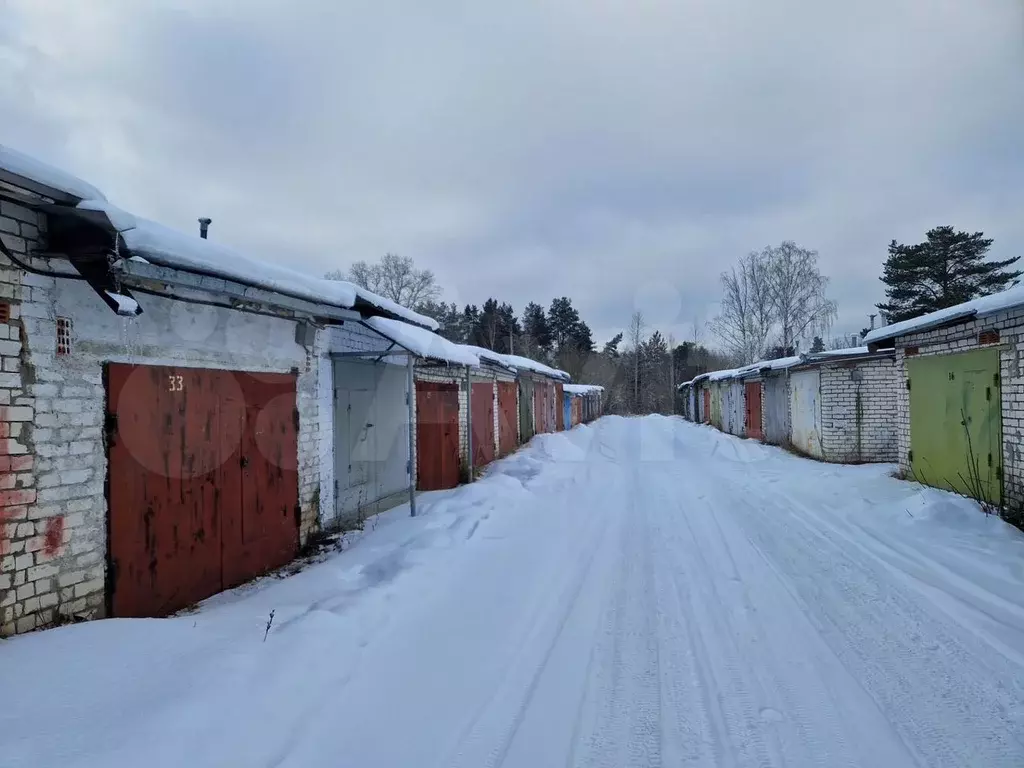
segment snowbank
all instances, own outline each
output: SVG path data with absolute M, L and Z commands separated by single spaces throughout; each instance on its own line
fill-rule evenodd
M 96 188 L 75 176 L 0 144 L 0 169 L 22 177 L 80 199 L 92 199 L 105 200 L 103 194 Z
M 950 322 L 976 317 L 981 318 L 1024 305 L 1024 283 L 1004 291 L 923 315 L 919 317 L 882 327 L 868 333 L 864 339 L 865 343 L 874 343 L 921 331 Z
M 480 358 L 463 345 L 456 344 L 430 331 L 394 319 L 379 317 L 366 318 L 367 325 L 411 352 L 421 357 L 434 359 L 459 365 L 479 367 Z

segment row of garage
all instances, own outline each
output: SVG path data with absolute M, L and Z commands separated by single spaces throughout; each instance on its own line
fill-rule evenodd
M 873 352 L 864 347 L 764 361 L 746 367 L 703 374 L 679 387 L 682 413 L 691 420 L 712 425 L 728 433 L 786 447 L 819 460 L 852 463 L 896 460 L 895 412 L 898 377 L 893 352 Z
M 541 432 L 563 429 L 600 415 L 600 388 L 573 386 L 566 374 L 536 361 L 451 343 L 435 333 L 436 322 L 347 282 L 318 279 L 257 261 L 203 237 L 175 232 L 110 205 L 99 189 L 0 146 L 0 397 L 0 635 L 11 635 L 73 618 L 164 616 L 286 564 L 323 534 L 404 502 L 415 512 L 417 491 L 455 487 Z
M 969 496 L 1020 519 L 1024 504 L 1024 285 L 867 333 L 864 347 L 761 362 L 738 369 L 703 374 L 680 386 L 679 410 L 687 419 L 712 425 L 726 432 L 779 445 L 820 460 L 845 463 L 894 462 L 909 479 Z

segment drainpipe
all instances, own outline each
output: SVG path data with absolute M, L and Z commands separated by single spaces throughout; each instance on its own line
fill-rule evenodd
M 413 518 L 417 515 L 416 507 L 416 498 L 415 494 L 416 480 L 415 451 L 415 388 L 414 371 L 415 357 L 410 353 L 407 357 L 408 412 L 409 440 L 409 474 L 410 478 L 409 489 L 410 514 Z
M 200 237 L 203 239 L 207 239 L 208 235 L 208 230 L 209 226 L 213 221 L 207 217 L 203 217 L 198 219 L 200 226 Z
M 472 422 L 472 395 L 471 370 L 469 366 L 466 367 L 466 385 L 467 395 L 466 400 L 467 406 L 466 425 L 467 435 L 467 451 L 468 483 L 473 482 L 473 445 Z

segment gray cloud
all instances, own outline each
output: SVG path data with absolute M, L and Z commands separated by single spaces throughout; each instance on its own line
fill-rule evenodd
M 838 331 L 856 331 L 882 293 L 877 278 L 889 239 L 916 240 L 940 222 L 987 231 L 1000 258 L 1024 252 L 1022 152 L 1017 131 L 1024 117 L 1022 10 L 1017 0 L 972 4 L 953 1 L 869 0 L 843 8 L 826 3 L 689 0 L 573 0 L 506 4 L 381 2 L 179 0 L 148 3 L 0 0 L 0 108 L 3 140 L 85 176 L 124 206 L 189 230 L 202 213 L 214 217 L 212 236 L 266 258 L 316 272 L 393 250 L 437 271 L 450 299 L 480 303 L 492 293 L 517 305 L 570 294 L 600 338 L 625 325 L 638 302 L 676 335 L 713 314 L 719 272 L 748 250 L 789 238 L 819 250 L 841 309 Z

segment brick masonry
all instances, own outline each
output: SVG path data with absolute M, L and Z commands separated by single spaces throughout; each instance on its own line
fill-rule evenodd
M 327 333 L 321 330 L 311 351 L 296 344 L 294 321 L 177 302 L 153 296 L 141 298 L 145 313 L 133 321 L 115 316 L 85 283 L 27 273 L 6 263 L 0 265 L 0 300 L 9 304 L 8 322 L 0 324 L 0 585 L 0 637 L 50 625 L 62 617 L 102 618 L 106 606 L 107 510 L 104 488 L 107 466 L 103 429 L 106 398 L 102 370 L 105 362 L 171 365 L 265 372 L 298 371 L 297 406 L 299 413 L 298 456 L 301 543 L 320 526 L 325 489 L 333 476 L 333 408 Z M 0 199 L 0 236 L 15 256 L 46 270 L 53 266 L 28 256 L 46 230 L 46 217 L 23 206 Z M 70 319 L 70 354 L 57 354 L 58 317 Z
M 821 442 L 825 460 L 841 463 L 878 462 L 893 462 L 897 461 L 898 445 L 896 424 L 898 393 L 901 383 L 900 371 L 893 355 L 868 360 L 820 365 Z
M 1012 509 L 1024 509 L 1024 307 L 1004 311 L 993 316 L 945 328 L 907 335 L 896 339 L 896 359 L 901 380 L 897 392 L 897 408 L 896 412 L 899 462 L 902 470 L 909 473 L 910 428 L 909 395 L 904 383 L 906 379 L 906 352 L 908 348 L 916 348 L 919 355 L 947 354 L 994 347 L 1000 351 L 1000 399 L 1002 415 L 1003 465 L 1003 495 L 1005 504 Z M 979 344 L 979 334 L 987 330 L 999 330 L 999 343 L 987 345 Z

